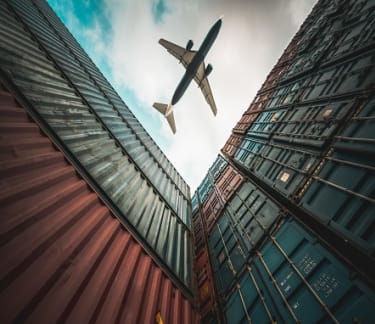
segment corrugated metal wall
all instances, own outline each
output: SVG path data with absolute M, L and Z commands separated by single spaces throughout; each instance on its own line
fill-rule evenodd
M 155 164 L 155 166 L 144 168 L 144 172 L 150 180 L 166 198 L 173 207 L 178 204 L 175 195 L 179 195 L 187 201 L 190 201 L 190 192 L 187 184 L 152 139 L 102 74 L 66 28 L 56 16 L 52 10 L 44 0 L 41 1 L 34 1 L 35 6 L 40 14 L 45 20 L 41 20 L 41 26 L 36 27 L 30 25 L 40 41 L 47 47 L 50 42 L 49 38 L 39 37 L 40 33 L 40 27 L 49 25 L 54 31 L 56 35 L 65 45 L 65 51 L 61 49 L 56 53 L 52 48 L 49 51 L 55 60 L 64 65 L 68 59 L 69 63 L 76 62 L 81 65 L 82 73 L 88 77 L 83 79 L 81 75 L 77 77 L 74 73 L 77 71 L 73 68 L 65 68 L 64 72 L 69 76 L 71 80 L 99 114 L 105 124 L 113 131 L 132 157 L 139 164 L 141 169 L 144 163 Z M 170 181 L 162 187 L 156 179 L 162 175 Z M 144 147 L 148 154 L 142 154 L 139 149 Z M 20 10 L 19 12 L 26 20 L 27 18 Z M 174 194 L 169 194 L 169 190 L 176 191 Z M 86 86 L 83 85 L 83 80 L 86 80 Z M 95 89 L 93 94 L 91 89 Z M 63 59 L 60 55 L 64 55 Z
M 191 214 L 189 191 L 177 173 L 172 172 L 172 167 L 150 141 L 140 127 L 138 122 L 84 52 L 49 8 L 43 1 L 2 1 L 0 5 L 0 31 L 2 40 L 0 44 L 0 68 L 5 76 L 54 133 L 75 162 L 85 172 L 92 183 L 96 185 L 99 194 L 117 210 L 116 215 L 128 224 L 130 229 L 140 238 L 144 240 L 144 246 L 159 259 L 159 263 L 163 263 L 187 294 L 191 294 L 192 280 L 190 231 L 189 226 Z M 140 139 L 142 138 L 152 144 L 148 146 Z
M 44 323 L 66 322 L 75 323 L 155 323 L 158 312 L 165 323 L 197 323 L 198 319 L 190 303 L 152 259 L 79 175 L 41 130 L 15 101 L 12 95 L 0 88 L 0 175 L 1 179 L 0 198 L 0 304 L 0 323 L 21 322 Z
M 375 202 L 373 194 L 375 186 L 373 154 L 374 134 L 373 130 L 375 77 L 373 38 L 374 33 L 374 4 L 370 1 L 348 1 L 336 4 L 332 1 L 320 1 L 312 15 L 308 18 L 296 36 L 300 40 L 297 50 L 287 69 L 276 84 L 272 83 L 273 91 L 262 109 L 248 127 L 242 141 L 234 155 L 234 161 L 244 167 L 251 176 L 255 177 L 302 208 L 318 221 L 365 254 L 374 257 L 374 234 L 375 222 L 373 217 Z M 343 244 L 337 248 L 345 252 L 345 248 Z
M 202 250 L 208 249 L 211 268 L 214 278 L 213 292 L 220 304 L 219 310 L 224 309 L 224 323 L 371 323 L 375 322 L 374 241 L 375 226 L 374 129 L 375 96 L 374 0 L 346 1 L 320 0 L 275 65 L 253 101 L 240 119 L 222 150 L 230 166 L 245 178 L 240 187 L 232 193 L 230 199 L 214 200 L 219 182 L 213 181 L 207 186 L 208 176 L 203 182 L 204 199 L 199 200 L 201 192 L 197 192 L 193 202 L 196 225 L 200 218 L 204 225 L 193 228 Z M 208 218 L 210 226 L 204 226 Z
M 212 230 L 221 214 L 228 201 L 240 186 L 243 181 L 243 176 L 235 169 L 219 154 L 216 159 L 208 171 L 205 177 L 192 198 L 193 212 L 193 232 L 195 273 L 197 278 L 198 292 L 198 302 L 200 307 L 202 322 L 207 323 L 216 323 L 224 320 L 223 314 L 219 309 L 219 294 L 220 290 L 216 288 L 213 271 L 215 270 L 214 265 L 216 256 L 209 257 L 209 248 L 208 235 Z

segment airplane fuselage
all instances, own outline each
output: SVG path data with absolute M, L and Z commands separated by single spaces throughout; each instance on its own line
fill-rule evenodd
M 219 32 L 222 22 L 220 18 L 211 28 L 209 31 L 200 47 L 196 53 L 190 64 L 186 67 L 186 71 L 179 84 L 176 89 L 172 98 L 171 105 L 175 105 L 183 95 L 194 77 L 200 65 L 201 65 L 214 42 Z

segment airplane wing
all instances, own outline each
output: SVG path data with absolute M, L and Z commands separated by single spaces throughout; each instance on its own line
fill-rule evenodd
M 198 69 L 194 79 L 198 85 L 200 87 L 202 92 L 214 115 L 216 115 L 217 111 L 216 105 L 214 100 L 210 86 L 207 78 L 205 75 L 205 66 L 203 62 L 202 62 Z
M 176 132 L 176 128 L 173 112 L 171 113 L 166 117 L 171 129 L 174 135 Z
M 196 52 L 187 50 L 184 48 L 175 44 L 164 39 L 159 39 L 159 43 L 168 50 L 168 52 L 174 56 L 182 63 L 185 68 L 190 64 Z

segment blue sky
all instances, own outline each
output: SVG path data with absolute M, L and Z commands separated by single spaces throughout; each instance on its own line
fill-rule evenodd
M 249 105 L 272 67 L 311 9 L 316 0 L 189 0 L 108 0 L 104 1 L 84 0 L 47 0 L 58 15 L 120 95 L 142 124 L 162 149 L 194 191 L 201 181 L 230 134 L 231 130 Z M 155 101 L 168 103 L 184 71 L 182 66 L 158 44 L 159 38 L 165 38 L 184 47 L 190 38 L 194 41 L 194 49 L 199 46 L 210 27 L 220 15 L 224 15 L 222 28 L 215 43 L 207 57 L 206 63 L 211 63 L 214 67 L 209 79 L 218 109 L 217 117 L 213 116 L 199 89 L 193 83 L 175 108 L 175 117 L 177 128 L 177 135 L 172 134 L 164 118 L 151 107 Z

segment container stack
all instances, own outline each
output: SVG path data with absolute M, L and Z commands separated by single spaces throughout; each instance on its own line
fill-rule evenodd
M 196 300 L 198 305 L 202 323 L 213 323 L 217 322 L 217 318 L 219 318 L 220 314 L 218 307 L 212 271 L 210 263 L 206 241 L 203 226 L 202 219 L 198 211 L 197 210 L 193 219 L 193 244 L 195 245 L 194 254 L 194 272 L 196 277 L 197 287 Z
M 226 203 L 242 183 L 243 178 L 237 170 L 228 164 L 222 156 L 219 154 L 201 184 L 198 188 L 192 199 L 193 219 L 193 235 L 195 263 L 195 271 L 197 279 L 198 291 L 202 322 L 207 323 L 214 323 L 221 320 L 222 314 L 218 307 L 218 302 L 214 278 L 213 269 L 211 265 L 207 239 L 208 235 L 212 230 Z
M 221 199 L 219 204 L 207 196 L 194 217 L 200 217 L 205 228 L 206 242 L 220 312 L 218 319 L 230 323 L 294 323 L 373 323 L 375 319 L 374 269 L 375 205 L 374 146 L 375 72 L 374 21 L 375 3 L 371 1 L 337 1 L 321 0 L 316 5 L 267 78 L 251 104 L 235 127 L 222 151 L 230 169 L 243 179 L 227 200 Z M 217 193 L 217 187 L 211 182 L 211 191 Z
M 264 107 L 249 125 L 245 135 L 232 160 L 267 191 L 285 200 L 305 216 L 307 213 L 312 223 L 319 224 L 329 233 L 327 239 L 345 254 L 347 245 L 353 247 L 359 261 L 373 255 L 373 239 L 375 224 L 373 216 L 374 208 L 374 147 L 373 117 L 374 113 L 374 63 L 375 53 L 373 48 L 374 22 L 374 8 L 370 2 L 347 1 L 345 5 L 331 1 L 320 1 L 297 35 L 300 39 L 298 50 L 289 69 L 284 72 Z
M 0 192 L 0 256 L 2 260 L 0 276 L 1 323 L 29 321 L 39 323 L 65 322 L 138 323 L 196 323 L 199 319 L 193 307 L 194 294 L 191 233 L 191 203 L 189 187 L 100 71 L 44 0 L 0 0 L 0 134 L 0 167 L 2 186 Z
M 289 44 L 281 57 L 271 71 L 252 102 L 248 108 L 244 113 L 233 129 L 232 133 L 222 149 L 223 154 L 229 157 L 233 157 L 245 135 L 249 126 L 258 116 L 259 112 L 263 110 L 272 94 L 274 93 L 276 84 L 278 83 L 281 77 L 289 68 L 293 61 L 293 59 L 296 54 L 301 39 L 299 31 Z

